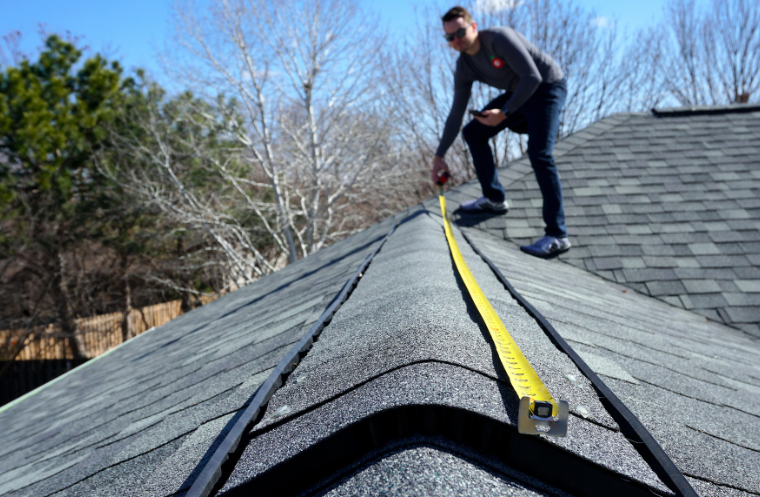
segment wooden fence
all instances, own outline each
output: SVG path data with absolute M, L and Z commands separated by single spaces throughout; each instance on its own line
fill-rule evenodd
M 87 318 L 76 319 L 77 328 L 76 337 L 86 358 L 95 358 L 123 342 L 123 333 L 122 324 L 124 313 L 119 312 Z M 67 337 L 62 336 L 60 327 L 54 324 L 38 327 L 24 340 L 26 344 L 15 360 L 22 361 L 73 359 L 74 357 Z M 182 314 L 180 299 L 164 303 L 131 310 L 128 317 L 128 339 L 143 333 L 151 328 L 160 326 Z M 15 350 L 19 342 L 25 339 L 26 330 L 0 330 L 0 344 L 7 344 L 6 350 Z M 211 297 L 203 299 L 203 305 L 215 299 Z

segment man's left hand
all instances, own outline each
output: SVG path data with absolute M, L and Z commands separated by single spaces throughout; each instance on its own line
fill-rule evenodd
M 484 125 L 491 126 L 495 126 L 502 122 L 507 116 L 499 109 L 488 109 L 481 112 L 486 115 L 486 117 L 474 116 L 474 118 Z

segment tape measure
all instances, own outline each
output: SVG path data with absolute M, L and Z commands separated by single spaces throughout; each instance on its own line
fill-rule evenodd
M 468 291 L 494 342 L 497 353 L 515 391 L 520 399 L 520 410 L 518 424 L 518 432 L 526 434 L 543 434 L 555 436 L 566 436 L 567 426 L 568 404 L 562 400 L 558 405 L 509 333 L 485 295 L 480 288 L 464 260 L 453 234 L 447 212 L 445 197 L 441 194 L 439 198 L 443 216 L 445 233 L 456 268 Z

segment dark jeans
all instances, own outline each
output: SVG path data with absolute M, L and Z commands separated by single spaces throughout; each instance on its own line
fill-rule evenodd
M 514 113 L 497 126 L 486 126 L 474 119 L 463 128 L 462 134 L 470 149 L 478 178 L 481 184 L 484 196 L 495 202 L 505 201 L 505 191 L 499 181 L 489 140 L 498 133 L 507 128 L 515 132 L 528 135 L 528 155 L 543 197 L 543 218 L 546 226 L 545 234 L 559 238 L 567 236 L 560 178 L 552 154 L 558 133 L 560 113 L 564 105 L 567 93 L 566 81 L 554 83 L 542 83 L 531 97 Z M 511 93 L 504 93 L 489 103 L 484 109 L 501 108 L 510 97 Z

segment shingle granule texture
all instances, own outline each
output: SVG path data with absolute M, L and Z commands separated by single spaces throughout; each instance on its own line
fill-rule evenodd
M 403 496 L 436 495 L 450 495 L 479 497 L 499 495 L 521 497 L 552 495 L 565 497 L 570 495 L 507 467 L 496 460 L 483 457 L 464 446 L 460 446 L 440 438 L 415 437 L 392 444 L 380 451 L 367 457 L 353 469 L 352 473 L 326 489 L 311 494 L 324 497 L 394 495 Z
M 223 491 L 241 484 L 318 441 L 371 414 L 394 406 L 428 404 L 466 408 L 512 425 L 516 422 L 518 398 L 508 381 L 488 337 L 479 324 L 474 307 L 470 307 L 454 270 L 439 218 L 420 216 L 399 226 L 372 263 L 349 300 L 340 309 L 319 340 L 286 383 L 272 398 L 263 421 L 258 425 Z M 475 276 L 514 337 L 556 398 L 569 400 L 574 412 L 582 404 L 592 412 L 591 420 L 572 413 L 568 437 L 547 439 L 589 460 L 664 491 L 668 491 L 617 428 L 585 380 L 575 384 L 565 377 L 583 378 L 575 365 L 555 348 L 524 310 L 515 304 L 484 263 L 461 240 L 460 245 Z M 284 405 L 292 409 L 285 424 L 272 414 Z M 271 423 L 282 423 L 268 430 Z

